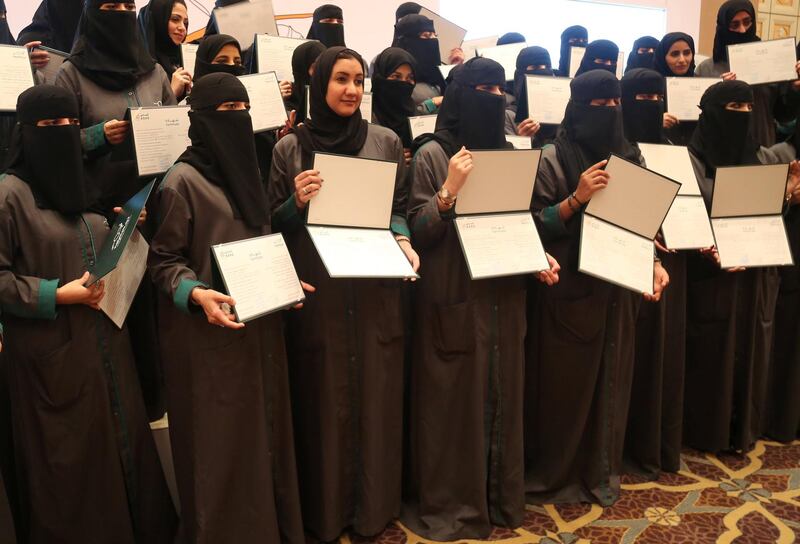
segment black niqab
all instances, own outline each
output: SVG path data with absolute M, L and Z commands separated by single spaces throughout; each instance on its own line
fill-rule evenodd
M 217 107 L 224 102 L 235 101 L 250 102 L 245 86 L 235 76 L 225 73 L 213 73 L 200 78 L 195 84 L 188 100 L 191 107 L 189 136 L 192 144 L 176 161 L 190 164 L 212 183 L 222 188 L 231 204 L 235 217 L 242 218 L 250 227 L 257 228 L 270 223 L 265 189 L 260 176 L 253 134 L 252 120 L 248 111 L 217 111 Z
M 14 128 L 8 173 L 16 176 L 29 184 L 39 207 L 56 210 L 67 215 L 77 214 L 87 210 L 90 205 L 83 168 L 83 155 L 81 145 L 80 126 L 74 125 L 38 127 L 36 122 L 47 119 L 68 118 L 80 118 L 80 112 L 77 99 L 70 89 L 50 85 L 38 85 L 21 93 L 17 102 L 18 121 Z
M 214 64 L 213 61 L 225 45 L 234 45 L 239 52 L 240 56 L 242 54 L 240 46 L 237 40 L 231 36 L 223 34 L 215 34 L 206 37 L 201 41 L 196 54 L 195 70 L 193 76 L 193 80 L 197 80 L 206 75 L 212 73 L 228 73 L 235 76 L 240 76 L 245 74 L 245 69 L 243 65 Z
M 525 43 L 526 39 L 524 35 L 516 32 L 511 32 L 505 34 L 499 38 L 496 43 L 497 46 L 518 43 Z
M 516 63 L 516 68 L 514 76 L 514 94 L 516 98 L 516 113 L 515 120 L 518 124 L 529 117 L 529 111 L 527 102 L 526 75 L 554 76 L 549 52 L 544 48 L 536 46 L 531 46 L 523 49 L 518 55 Z M 545 66 L 545 69 L 537 69 L 538 66 Z M 535 68 L 529 70 L 528 66 L 532 66 Z
M 327 4 L 317 8 L 313 14 L 313 21 L 306 38 L 318 40 L 323 43 L 326 47 L 345 46 L 344 29 L 344 24 L 323 23 L 319 21 L 326 19 L 336 19 L 343 20 L 343 13 L 341 8 L 335 5 Z
M 588 40 L 588 31 L 585 27 L 578 25 L 568 27 L 562 32 L 561 39 L 561 44 L 559 64 L 557 75 L 561 77 L 569 77 L 570 73 L 570 57 L 571 47 L 585 47 Z M 570 44 L 570 41 L 576 39 L 581 40 L 581 44 Z
M 289 100 L 289 106 L 296 111 L 296 123 L 303 122 L 305 119 L 307 109 L 306 100 L 306 87 L 310 85 L 311 79 L 309 72 L 310 68 L 326 48 L 321 42 L 315 40 L 304 42 L 295 49 L 292 56 L 293 88 L 292 95 Z
M 656 48 L 653 67 L 657 71 L 665 77 L 693 77 L 696 65 L 694 59 L 696 52 L 693 38 L 689 35 L 682 32 L 667 33 L 659 43 L 658 47 Z M 692 54 L 692 61 L 686 74 L 679 76 L 672 71 L 666 61 L 666 58 L 672 46 L 679 41 L 685 41 L 691 50 Z
M 152 71 L 155 64 L 144 44 L 137 26 L 136 15 L 133 11 L 108 11 L 100 10 L 103 0 L 87 0 L 78 30 L 78 36 L 69 59 L 83 75 L 104 89 L 118 91 L 132 88 L 140 77 Z
M 32 41 L 41 41 L 43 45 L 64 52 L 71 52 L 76 36 L 83 9 L 83 0 L 42 0 L 34 15 L 30 24 L 19 33 L 17 44 L 23 45 Z
M 329 83 L 335 65 L 342 55 L 350 56 L 363 66 L 363 59 L 356 51 L 342 47 L 333 47 L 328 49 L 319 56 L 310 87 L 310 111 L 311 119 L 296 128 L 295 133 L 303 150 L 309 155 L 315 151 L 321 151 L 349 155 L 355 155 L 365 144 L 368 131 L 368 124 L 362 117 L 359 109 L 355 110 L 354 114 L 348 117 L 339 116 L 328 104 L 326 98 Z
M 718 10 L 713 52 L 713 62 L 728 62 L 727 46 L 752 42 L 761 40 L 756 34 L 756 13 L 752 4 L 749 0 L 727 0 Z M 742 33 L 729 30 L 729 26 L 732 20 L 738 13 L 743 11 L 749 13 L 752 19 L 752 25 L 746 32 Z
M 181 65 L 181 51 L 180 46 L 173 43 L 168 31 L 168 27 L 174 4 L 178 3 L 186 5 L 184 0 L 150 0 L 148 4 L 140 10 L 138 18 L 140 27 L 145 37 L 148 49 L 151 55 L 164 69 L 169 79 L 171 79 L 175 69 Z
M 410 66 L 413 74 L 415 67 L 415 59 L 406 51 L 399 48 L 387 48 L 375 59 L 372 80 L 373 114 L 380 124 L 394 131 L 401 139 L 405 148 L 410 148 L 412 141 L 408 117 L 415 115 L 416 110 L 414 101 L 411 97 L 414 87 L 413 83 L 387 79 L 401 65 L 406 64 Z
M 421 32 L 435 32 L 434 24 L 432 20 L 422 15 L 412 15 L 403 16 L 395 25 L 395 38 L 397 42 L 393 45 L 408 52 L 416 59 L 417 65 L 416 79 L 417 83 L 423 82 L 431 85 L 438 86 L 443 89 L 445 85 L 443 77 L 438 67 L 442 64 L 440 54 L 439 42 L 438 38 L 430 39 L 419 38 Z
M 4 0 L 0 0 L 0 22 L 0 44 L 9 45 L 15 45 L 16 43 L 12 34 L 9 27 L 7 19 L 6 8 Z
M 612 74 L 616 75 L 619 52 L 619 48 L 615 43 L 608 40 L 596 40 L 589 44 L 587 47 L 579 68 L 576 73 L 576 77 L 593 70 L 604 70 Z M 597 60 L 611 61 L 610 65 L 594 62 Z
M 626 139 L 630 142 L 641 143 L 660 143 L 664 141 L 663 130 L 664 98 L 666 83 L 664 77 L 654 70 L 643 68 L 635 68 L 626 72 L 621 81 L 622 101 L 621 99 L 624 122 L 624 131 Z M 637 94 L 659 95 L 661 97 L 658 101 L 636 99 Z
M 634 42 L 632 50 L 628 58 L 626 66 L 626 71 L 638 68 L 644 68 L 653 69 L 654 65 L 655 49 L 659 46 L 659 40 L 651 36 L 642 36 Z M 646 53 L 640 53 L 637 51 L 641 48 L 653 49 L 654 52 Z
M 415 2 L 406 2 L 397 7 L 396 13 L 396 22 L 400 20 L 403 16 L 414 14 L 419 14 L 423 6 Z
M 740 81 L 723 81 L 708 88 L 702 97 L 700 105 L 701 112 L 698 124 L 693 134 L 689 147 L 693 154 L 704 162 L 709 176 L 715 177 L 716 167 L 758 164 L 757 152 L 759 147 L 752 134 L 752 112 L 738 112 L 725 109 L 726 104 L 733 102 L 753 102 L 753 90 L 747 83 Z

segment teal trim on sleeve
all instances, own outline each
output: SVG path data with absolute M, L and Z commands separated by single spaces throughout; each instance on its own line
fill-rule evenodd
M 85 143 L 87 152 L 95 151 L 104 147 L 108 144 L 105 138 L 104 127 L 104 123 L 100 123 L 86 128 L 85 131 Z
M 545 230 L 545 237 L 551 239 L 569 234 L 566 227 L 560 216 L 559 209 L 559 203 L 544 209 L 542 211 L 541 217 L 543 230 Z
M 407 222 L 406 218 L 399 215 L 392 215 L 391 222 L 391 231 L 396 234 L 411 237 L 411 233 L 409 228 Z
M 273 226 L 276 231 L 288 232 L 296 229 L 302 226 L 303 218 L 305 214 L 305 210 L 301 213 L 296 206 L 294 193 L 286 201 L 273 212 Z
M 56 292 L 59 284 L 59 280 L 40 280 L 38 294 L 37 309 L 34 317 L 42 319 L 55 320 L 57 316 L 56 307 Z
M 428 114 L 432 114 L 437 112 L 438 111 L 438 107 L 434 104 L 433 99 L 426 99 L 422 104 Z
M 182 311 L 187 314 L 191 314 L 193 313 L 190 307 L 190 295 L 193 289 L 197 287 L 208 288 L 204 283 L 195 280 L 191 280 L 184 278 L 180 282 L 174 294 L 173 299 L 175 305 Z

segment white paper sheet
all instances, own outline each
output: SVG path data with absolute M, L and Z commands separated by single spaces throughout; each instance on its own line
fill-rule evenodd
M 274 71 L 277 75 L 279 81 L 294 81 L 291 62 L 294 51 L 296 48 L 309 40 L 284 37 L 265 34 L 260 34 L 256 37 L 257 59 L 257 72 L 262 73 Z
M 416 138 L 422 134 L 433 133 L 435 130 L 437 115 L 433 114 L 434 115 L 414 116 L 409 118 L 411 134 L 412 138 Z
M 714 245 L 714 238 L 704 201 L 701 196 L 677 196 L 662 226 L 662 231 L 667 248 L 675 250 L 708 248 Z
M 275 20 L 272 0 L 251 0 L 247 2 L 242 2 L 224 7 L 215 8 L 213 12 L 220 34 L 226 34 L 236 38 L 243 50 L 250 48 L 254 43 L 256 35 L 261 34 L 279 35 Z
M 686 195 L 699 196 L 701 193 L 687 147 L 680 146 L 638 143 L 648 169 L 681 183 L 678 195 Z
M 566 106 L 570 99 L 571 94 L 569 78 L 563 78 L 527 75 L 526 80 L 526 88 L 528 104 L 529 117 L 541 123 L 548 124 L 560 124 L 563 120 Z
M 252 119 L 254 132 L 259 132 L 277 128 L 284 126 L 288 118 L 277 78 L 275 72 L 270 72 L 238 77 L 246 88 L 250 99 L 250 114 Z
M 321 227 L 308 225 L 307 228 L 313 242 L 331 278 L 406 278 L 417 277 L 404 253 L 389 230 L 330 227 Z
M 363 81 L 364 92 L 365 94 L 367 93 L 371 94 L 372 90 L 372 82 L 371 78 L 367 77 L 365 77 Z
M 485 214 L 529 210 L 531 202 L 541 154 L 541 149 L 534 150 L 489 150 L 472 152 L 473 166 L 467 181 L 459 193 L 455 206 L 455 211 L 457 215 Z
M 16 111 L 17 98 L 22 92 L 35 85 L 34 78 L 27 49 L 23 47 L 0 45 L 0 111 Z
M 451 65 L 444 64 L 437 66 L 440 71 L 444 79 L 446 80 L 450 73 L 457 65 Z
M 45 47 L 40 47 L 39 49 L 46 51 L 51 59 L 44 68 L 37 71 L 45 78 L 45 83 L 50 84 L 54 84 L 56 79 L 57 74 L 61 66 L 69 55 L 70 54 Z
M 131 128 L 133 135 L 139 176 L 147 176 L 160 174 L 166 172 L 191 143 L 188 135 L 189 127 L 188 106 L 172 106 L 170 107 L 152 107 L 131 109 Z
M 363 119 L 368 122 L 372 123 L 372 94 L 365 92 L 362 97 L 362 100 L 360 106 L 360 111 Z
M 452 49 L 461 47 L 468 30 L 462 28 L 428 9 L 423 7 L 419 13 L 433 21 L 435 30 L 439 41 L 441 62 L 447 63 Z
M 181 44 L 181 53 L 183 68 L 193 76 L 195 71 L 196 63 L 196 57 L 199 46 L 198 44 Z
M 700 112 L 699 106 L 702 96 L 710 86 L 723 81 L 718 78 L 680 77 L 668 77 L 666 80 L 666 100 L 668 112 L 674 116 L 680 121 L 698 121 Z
M 134 231 L 115 269 L 103 278 L 105 286 L 105 294 L 99 305 L 100 309 L 105 313 L 118 328 L 122 328 L 146 269 L 149 246 L 138 230 Z
M 795 70 L 796 58 L 795 40 L 793 37 L 779 40 L 764 41 L 728 46 L 728 53 L 731 72 L 736 73 L 737 79 L 752 85 L 775 82 L 795 80 L 798 76 Z
M 505 137 L 507 142 L 511 143 L 514 149 L 521 150 L 528 150 L 532 149 L 532 141 L 530 136 L 524 136 L 506 135 Z
M 503 66 L 505 73 L 505 77 L 507 81 L 513 80 L 516 67 L 516 62 L 519 52 L 528 45 L 525 43 L 513 43 L 511 44 L 501 45 L 477 50 L 478 56 L 494 60 Z
M 239 322 L 245 322 L 270 313 L 293 306 L 304 300 L 304 294 L 287 247 L 281 234 L 275 234 L 213 246 L 212 251 L 227 292 L 236 302 L 234 312 Z
M 570 52 L 570 77 L 574 78 L 579 68 L 586 51 L 586 47 L 571 47 Z M 616 69 L 616 77 L 620 80 L 624 74 L 624 60 L 625 56 L 623 51 L 619 51 Z
M 783 221 L 781 215 L 771 216 L 712 219 L 712 225 L 721 262 L 721 268 L 729 268 L 741 266 L 748 267 L 780 266 L 793 264 L 792 256 Z
M 472 279 L 479 279 L 502 276 L 532 273 L 549 269 L 547 258 L 530 212 L 523 213 L 470 216 L 456 217 L 455 224 L 462 248 Z
M 581 234 L 579 267 L 580 271 L 640 293 L 653 294 L 654 243 L 642 237 L 586 214 L 584 214 Z
M 465 40 L 462 44 L 462 50 L 464 54 L 465 61 L 477 56 L 477 50 L 496 46 L 499 36 L 494 36 Z M 447 58 L 442 60 L 446 62 Z

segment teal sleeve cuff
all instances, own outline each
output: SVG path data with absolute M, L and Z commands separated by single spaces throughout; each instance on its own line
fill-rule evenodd
M 391 231 L 396 234 L 411 237 L 411 234 L 406 218 L 402 216 L 398 215 L 392 215 L 391 222 Z
M 104 127 L 104 122 L 85 128 L 85 139 L 84 144 L 86 153 L 93 152 L 101 149 L 109 145 L 105 138 Z
M 197 287 L 208 288 L 205 284 L 196 280 L 182 279 L 179 284 L 174 294 L 173 299 L 175 305 L 182 311 L 187 314 L 191 314 L 193 313 L 190 307 L 190 296 L 193 289 Z
M 426 99 L 422 104 L 426 111 L 426 112 L 430 114 L 435 113 L 438 111 L 438 107 L 434 104 L 433 99 Z
M 541 218 L 541 222 L 544 232 L 542 233 L 545 239 L 552 239 L 564 236 L 568 234 L 567 228 L 561 218 L 559 211 L 559 203 L 542 210 Z
M 273 216 L 273 228 L 275 232 L 287 232 L 292 231 L 302 226 L 304 213 L 301 214 L 296 205 L 293 193 L 285 202 L 274 211 Z
M 33 317 L 42 319 L 55 320 L 57 316 L 56 307 L 56 292 L 59 284 L 59 280 L 41 280 L 39 286 L 36 316 Z

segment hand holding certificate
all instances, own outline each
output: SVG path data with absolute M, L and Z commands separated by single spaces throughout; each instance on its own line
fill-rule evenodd
M 419 14 L 429 18 L 433 21 L 435 30 L 438 38 L 440 50 L 440 57 L 443 62 L 447 62 L 452 50 L 461 47 L 468 30 L 462 28 L 428 9 L 424 7 L 420 10 Z
M 526 80 L 526 88 L 529 112 L 529 117 L 541 123 L 548 124 L 560 124 L 563 120 L 566 106 L 570 99 L 571 94 L 569 78 L 560 78 L 545 76 L 539 76 L 527 75 Z
M 797 61 L 796 52 L 795 37 L 769 41 L 760 41 L 728 46 L 728 54 L 730 66 L 730 71 L 735 73 L 737 79 L 752 85 L 799 79 L 795 67 Z
M 16 110 L 17 99 L 20 94 L 35 84 L 33 73 L 29 58 L 28 50 L 24 47 L 0 45 L 0 111 L 12 112 Z

